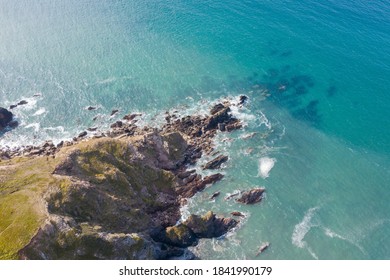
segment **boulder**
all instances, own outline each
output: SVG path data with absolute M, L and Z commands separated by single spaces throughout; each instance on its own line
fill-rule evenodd
M 251 190 L 243 192 L 240 198 L 236 199 L 236 201 L 241 203 L 248 204 L 254 204 L 259 202 L 262 200 L 262 196 L 265 191 L 265 188 L 256 188 Z

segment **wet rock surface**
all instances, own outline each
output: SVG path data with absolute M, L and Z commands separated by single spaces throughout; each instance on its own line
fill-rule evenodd
M 242 193 L 240 198 L 236 199 L 236 201 L 245 204 L 254 204 L 260 202 L 262 199 L 264 191 L 265 193 L 265 188 L 254 188 L 254 189 L 247 191 L 246 191 Z
M 205 169 L 216 169 L 220 168 L 222 164 L 226 162 L 228 160 L 228 156 L 225 156 L 221 155 L 216 158 L 212 160 L 205 164 L 206 165 L 202 168 Z

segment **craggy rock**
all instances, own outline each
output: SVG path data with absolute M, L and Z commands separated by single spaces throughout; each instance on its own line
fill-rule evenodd
M 216 169 L 220 168 L 220 166 L 228 160 L 228 156 L 225 156 L 221 155 L 216 158 L 212 160 L 205 164 L 206 165 L 202 168 L 205 169 Z
M 228 231 L 235 227 L 239 222 L 235 220 L 230 218 L 217 217 L 211 210 L 204 215 L 205 216 L 191 215 L 183 224 L 190 228 L 198 238 L 207 238 L 220 237 Z
M 219 123 L 225 123 L 229 121 L 231 117 L 229 113 L 231 111 L 229 107 L 225 107 L 218 111 L 214 114 L 209 117 L 206 122 L 206 127 L 204 127 L 208 130 L 217 128 Z
M 13 114 L 11 112 L 4 108 L 0 107 L 0 131 L 4 129 L 12 120 L 13 118 Z
M 195 175 L 197 174 L 191 175 L 194 177 L 187 177 L 192 179 L 191 180 L 185 181 L 183 185 L 176 188 L 176 192 L 183 198 L 189 198 L 195 195 L 196 193 L 205 189 L 207 185 L 212 184 L 220 180 L 225 176 L 223 174 L 218 173 L 208 176 L 206 176 L 203 180 L 200 175 Z
M 210 238 L 219 237 L 226 233 L 237 225 L 239 221 L 229 218 L 217 217 L 213 212 L 209 211 L 204 216 L 192 215 L 185 221 L 177 226 L 169 227 L 162 231 L 155 233 L 152 237 L 155 241 L 174 246 L 182 247 L 195 246 L 200 238 Z
M 187 226 L 183 224 L 178 224 L 180 225 L 169 227 L 168 227 L 164 230 L 153 236 L 153 239 L 158 242 L 162 242 L 162 243 L 183 248 L 196 245 L 198 241 L 197 237 L 193 231 Z
M 216 105 L 212 108 L 209 116 L 194 116 L 178 117 L 178 112 L 168 113 L 169 119 L 166 124 L 159 128 L 137 126 L 135 118 L 141 114 L 129 114 L 121 121 L 115 122 L 108 131 L 96 133 L 92 138 L 84 139 L 88 132 L 83 132 L 69 141 L 62 141 L 56 145 L 50 140 L 40 145 L 1 150 L 1 159 L 12 161 L 14 157 L 24 156 L 30 158 L 20 161 L 16 160 L 11 168 L 17 168 L 20 164 L 24 169 L 6 173 L 0 168 L 0 177 L 8 182 L 16 182 L 13 196 L 28 189 L 32 193 L 28 197 L 30 203 L 42 210 L 36 220 L 37 226 L 21 233 L 28 236 L 17 252 L 12 252 L 12 256 L 24 259 L 164 259 L 188 255 L 187 247 L 195 245 L 199 238 L 219 237 L 237 225 L 237 220 L 217 217 L 211 211 L 202 217 L 193 215 L 186 221 L 176 226 L 180 218 L 180 207 L 189 197 L 222 179 L 224 175 L 217 173 L 203 178 L 193 170 L 186 170 L 204 154 L 216 156 L 218 152 L 214 151 L 213 138 L 219 131 L 228 131 L 241 128 L 241 122 L 230 115 L 232 103 L 224 102 Z M 210 169 L 219 168 L 222 163 L 227 161 L 227 157 L 221 155 L 207 164 Z M 0 116 L 0 124 L 7 119 L 5 113 Z M 40 195 L 35 195 L 32 191 L 40 189 Z M 92 128 L 87 131 L 95 131 L 98 129 Z
M 259 202 L 262 200 L 262 196 L 265 191 L 265 188 L 254 188 L 256 189 L 251 189 L 253 190 L 243 192 L 240 198 L 236 199 L 236 201 L 241 203 L 248 204 L 254 204 Z

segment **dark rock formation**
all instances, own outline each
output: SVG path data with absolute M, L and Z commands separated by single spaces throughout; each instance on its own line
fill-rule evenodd
M 202 168 L 205 169 L 216 169 L 220 168 L 220 166 L 228 160 L 228 156 L 225 156 L 221 155 L 216 158 L 212 160 L 205 164 L 206 165 Z
M 251 190 L 243 192 L 240 198 L 236 199 L 236 201 L 241 203 L 248 204 L 254 204 L 259 202 L 262 200 L 262 196 L 265 191 L 265 188 L 256 188 Z
M 113 111 L 112 109 L 110 116 L 112 116 L 118 113 L 120 111 L 118 109 L 114 109 Z
M 173 246 L 175 246 L 183 248 L 196 245 L 198 241 L 198 239 L 194 232 L 188 227 L 183 224 L 181 224 L 176 226 L 168 227 L 164 230 L 153 236 L 152 237 L 155 241 L 160 242 Z
M 231 215 L 237 217 L 245 217 L 245 215 L 240 212 L 236 211 L 231 212 Z
M 219 173 L 204 177 L 203 180 L 200 175 L 195 174 L 191 175 L 190 180 L 188 180 L 184 181 L 182 185 L 176 188 L 176 192 L 183 198 L 189 198 L 193 196 L 198 192 L 204 190 L 207 185 L 212 184 L 220 180 L 225 176 Z
M 85 131 L 81 132 L 78 136 L 78 138 L 80 138 L 84 137 L 88 134 L 87 131 Z
M 29 103 L 25 100 L 21 100 L 21 101 L 17 103 L 18 106 L 23 105 L 25 105 Z
M 235 220 L 230 218 L 217 217 L 211 210 L 204 215 L 205 216 L 191 215 L 183 224 L 190 228 L 198 238 L 209 238 L 218 237 L 224 234 L 231 229 L 235 227 L 239 222 Z
M 219 237 L 226 233 L 237 225 L 239 221 L 229 218 L 218 217 L 212 212 L 210 211 L 203 216 L 192 215 L 185 221 L 177 226 L 169 227 L 162 231 L 153 234 L 152 238 L 158 242 L 162 242 L 169 245 L 182 247 L 195 246 L 200 238 L 210 238 Z
M 11 112 L 4 108 L 0 107 L 0 131 L 4 129 L 5 127 L 9 125 L 13 118 L 13 114 Z
M 124 116 L 123 119 L 128 121 L 132 121 L 133 120 L 137 117 L 143 115 L 141 114 L 133 113 L 135 114 L 129 114 Z
M 249 98 L 245 95 L 240 95 L 239 100 L 238 106 L 239 105 L 243 105 L 248 99 Z
M 212 200 L 219 196 L 220 194 L 220 192 L 218 191 L 214 193 L 213 193 L 211 197 L 209 198 Z

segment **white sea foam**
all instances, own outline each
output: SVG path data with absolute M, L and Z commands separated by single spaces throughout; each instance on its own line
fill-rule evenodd
M 47 111 L 46 110 L 45 108 L 41 108 L 37 110 L 33 115 L 34 116 L 38 116 L 43 114 Z
M 40 129 L 40 123 L 33 123 L 26 125 L 25 128 L 33 128 L 35 132 L 38 132 Z
M 52 131 L 57 131 L 61 133 L 64 133 L 65 131 L 64 127 L 62 126 L 59 126 L 55 127 L 46 127 L 42 129 Z
M 311 222 L 314 215 L 319 208 L 320 207 L 313 207 L 315 208 L 310 208 L 305 214 L 303 220 L 299 223 L 295 225 L 293 233 L 291 238 L 292 240 L 292 244 L 300 248 L 303 248 L 307 245 L 304 239 L 306 235 L 310 230 L 313 226 L 317 226 Z
M 263 177 L 261 178 L 265 178 L 269 177 L 269 173 L 274 166 L 276 162 L 276 159 L 267 157 L 263 157 L 259 159 L 258 177 L 259 176 Z

